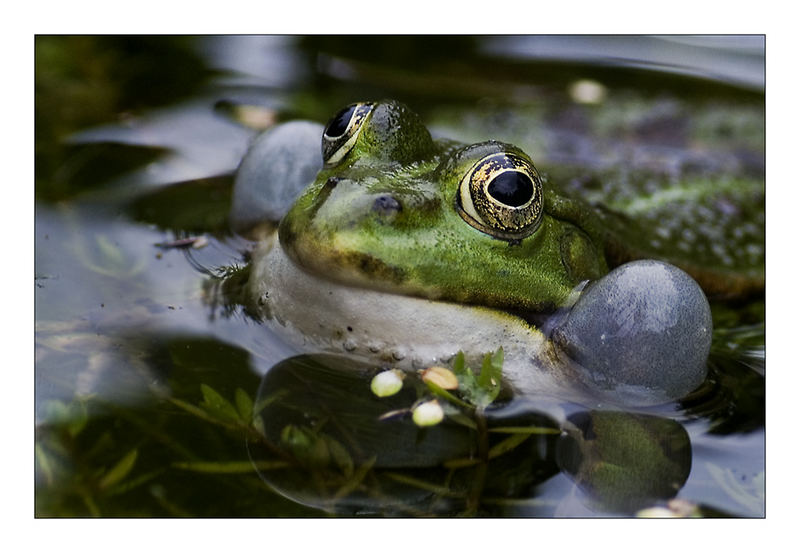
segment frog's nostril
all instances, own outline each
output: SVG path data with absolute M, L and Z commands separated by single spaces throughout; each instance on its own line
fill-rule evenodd
M 331 189 L 335 188 L 341 179 L 340 177 L 334 177 L 329 177 L 326 182 L 325 185 L 326 188 Z
M 391 215 L 401 211 L 402 207 L 400 203 L 395 198 L 390 195 L 381 195 L 376 198 L 372 206 L 372 210 L 382 215 Z

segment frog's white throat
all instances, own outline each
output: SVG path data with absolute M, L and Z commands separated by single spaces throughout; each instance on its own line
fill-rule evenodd
M 548 393 L 562 387 L 564 375 L 558 376 L 552 346 L 541 332 L 518 318 L 506 313 L 478 306 L 468 306 L 394 294 L 339 284 L 311 274 L 301 269 L 289 259 L 277 239 L 263 241 L 253 256 L 253 265 L 247 289 L 248 297 L 264 322 L 285 341 L 301 352 L 343 353 L 373 362 L 380 366 L 392 366 L 408 370 L 449 362 L 460 349 L 473 360 L 502 346 L 505 352 L 504 377 L 516 390 L 525 393 Z

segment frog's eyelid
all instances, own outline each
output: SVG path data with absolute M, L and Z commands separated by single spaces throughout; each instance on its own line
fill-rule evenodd
M 482 226 L 487 227 L 486 222 L 480 217 L 475 208 L 468 183 L 475 166 L 473 166 L 467 174 L 463 177 L 459 186 L 460 200 L 459 206 L 464 213 L 473 219 Z
M 324 164 L 330 167 L 340 162 L 353 147 L 364 125 L 365 120 L 371 112 L 373 107 L 373 103 L 357 103 L 347 107 L 340 112 L 353 108 L 353 111 L 349 119 L 345 129 L 341 134 L 334 136 L 329 136 L 327 133 L 329 127 L 339 114 L 338 113 L 326 127 L 322 137 L 322 153 Z
M 360 129 L 360 127 L 350 138 L 330 155 L 325 162 L 326 165 L 335 165 L 351 150 L 358 136 Z M 332 145 L 336 142 L 324 136 L 323 139 L 330 141 Z

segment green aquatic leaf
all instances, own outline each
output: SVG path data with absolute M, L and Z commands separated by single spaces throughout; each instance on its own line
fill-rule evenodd
M 512 450 L 529 438 L 532 434 L 512 434 L 507 438 L 498 443 L 489 450 L 488 455 L 489 459 L 494 458 L 504 454 Z
M 430 381 L 425 381 L 427 388 L 435 395 L 455 405 L 467 408 L 472 408 L 472 406 L 468 403 L 455 396 L 455 395 L 444 389 L 434 382 Z
M 48 485 L 52 485 L 55 479 L 54 476 L 54 470 L 48 455 L 40 444 L 36 443 L 35 446 L 35 459 L 45 478 Z
M 281 441 L 291 452 L 298 461 L 306 465 L 314 467 L 324 467 L 329 464 L 331 457 L 331 453 L 327 441 L 323 438 L 317 435 L 310 429 L 293 425 L 286 425 L 281 432 Z
M 290 392 L 286 389 L 280 389 L 275 392 L 264 397 L 258 400 L 254 405 L 252 410 L 254 415 L 261 413 L 261 411 L 274 402 L 286 397 Z
M 74 400 L 68 404 L 60 400 L 49 400 L 44 407 L 44 419 L 47 424 L 62 426 L 66 429 L 70 436 L 74 438 L 81 432 L 88 422 L 88 413 L 85 401 Z
M 561 430 L 556 428 L 533 426 L 529 426 L 527 427 L 495 427 L 487 429 L 489 432 L 511 434 L 527 434 L 532 435 L 549 434 L 556 435 L 561 434 Z
M 338 468 L 341 470 L 345 477 L 349 478 L 353 475 L 354 467 L 353 459 L 345 447 L 340 442 L 326 435 L 321 437 L 326 441 L 328 450 L 332 459 Z
M 334 498 L 338 500 L 348 495 L 358 487 L 372 468 L 378 458 L 374 455 L 363 464 L 359 466 L 357 470 L 353 471 L 352 470 L 347 482 L 334 494 Z
M 463 351 L 459 351 L 456 355 L 453 361 L 453 371 L 457 376 L 463 373 L 467 370 L 465 366 L 465 357 Z
M 172 463 L 172 467 L 177 469 L 200 473 L 219 474 L 246 474 L 253 473 L 256 469 L 261 470 L 271 470 L 285 468 L 290 465 L 284 461 L 255 461 L 230 461 L 222 462 L 208 461 L 178 462 Z
M 121 459 L 103 476 L 99 483 L 99 487 L 102 489 L 106 489 L 120 482 L 128 475 L 135 465 L 138 454 L 138 449 L 133 449 Z
M 249 395 L 245 391 L 240 388 L 236 388 L 234 398 L 235 402 L 240 418 L 245 422 L 250 422 L 253 418 L 253 402 Z
M 485 406 L 494 401 L 499 393 L 501 384 L 504 355 L 502 347 L 495 352 L 484 356 L 481 371 L 478 379 L 478 383 L 483 393 L 480 401 L 480 405 Z
M 204 399 L 200 404 L 207 412 L 221 419 L 238 421 L 240 418 L 239 413 L 233 404 L 211 387 L 205 384 L 201 384 L 200 387 Z

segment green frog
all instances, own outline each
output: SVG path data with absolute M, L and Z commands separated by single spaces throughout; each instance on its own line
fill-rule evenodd
M 711 313 L 702 289 L 686 273 L 664 262 L 614 266 L 643 254 L 625 256 L 609 217 L 580 200 L 559 195 L 547 184 L 528 155 L 515 145 L 492 141 L 466 145 L 447 139 L 434 139 L 417 114 L 397 101 L 355 103 L 339 111 L 325 127 L 307 122 L 289 123 L 266 133 L 243 160 L 235 185 L 232 219 L 239 228 L 263 221 L 280 223 L 263 225 L 247 276 L 242 304 L 298 350 L 342 353 L 408 369 L 445 363 L 461 350 L 476 357 L 502 346 L 507 354 L 504 374 L 513 390 L 522 394 L 568 395 L 598 388 L 641 398 L 642 389 L 655 401 L 681 397 L 703 382 L 711 334 Z

